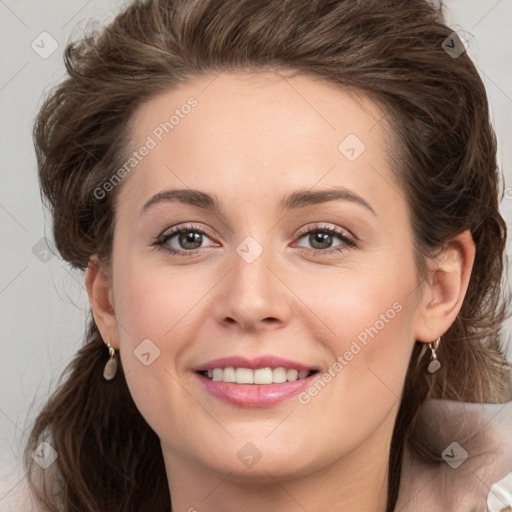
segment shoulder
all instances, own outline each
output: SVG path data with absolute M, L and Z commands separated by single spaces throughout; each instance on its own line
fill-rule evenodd
M 42 507 L 34 496 L 27 476 L 28 474 L 27 469 L 20 460 L 16 460 L 11 454 L 0 453 L 0 512 L 43 512 Z M 51 482 L 57 481 L 55 473 L 49 468 L 44 469 L 36 465 L 32 470 L 32 485 L 36 487 L 44 485 L 47 489 L 51 487 Z
M 28 487 L 28 483 L 24 477 L 17 481 L 15 478 L 4 476 L 0 481 L 0 511 L 19 512 L 35 511 L 37 510 Z
M 464 403 L 446 400 L 432 400 L 427 402 L 421 413 L 421 422 L 425 425 L 426 440 L 441 459 L 440 463 L 425 463 L 413 455 L 406 445 L 404 453 L 400 490 L 396 510 L 402 512 L 426 512 L 442 510 L 450 510 L 454 512 L 495 512 L 508 511 L 507 505 L 512 508 L 512 402 L 501 404 L 484 404 Z

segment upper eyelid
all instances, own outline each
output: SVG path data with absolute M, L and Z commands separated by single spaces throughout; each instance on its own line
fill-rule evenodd
M 356 238 L 350 231 L 345 228 L 338 226 L 330 225 L 324 222 L 318 222 L 311 225 L 307 225 L 302 228 L 300 228 L 295 236 L 300 236 L 304 233 L 316 230 L 319 231 L 324 230 L 341 231 L 350 235 Z M 201 231 L 209 235 L 210 231 L 209 228 L 205 228 L 198 225 L 184 223 L 186 224 L 182 226 L 178 225 L 168 228 L 162 232 L 161 236 L 164 236 L 168 234 L 173 234 L 187 229 Z
M 182 226 L 179 225 L 175 226 L 174 226 L 165 230 L 160 236 L 172 235 L 180 232 L 188 230 L 191 231 L 197 231 L 202 232 L 209 235 L 209 230 L 206 228 L 201 227 L 193 225 L 194 224 L 186 224 Z
M 301 238 L 305 234 L 316 231 L 327 231 L 331 232 L 340 236 L 349 235 L 345 237 L 355 240 L 353 241 L 357 241 L 357 237 L 348 230 L 339 226 L 335 227 L 331 225 L 327 225 L 327 223 L 322 223 L 320 222 L 315 225 L 311 226 L 306 226 L 300 229 L 296 236 Z

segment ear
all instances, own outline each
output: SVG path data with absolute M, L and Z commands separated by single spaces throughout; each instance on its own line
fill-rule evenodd
M 428 261 L 429 269 L 429 278 L 425 284 L 420 304 L 416 325 L 415 340 L 427 343 L 432 342 L 445 333 L 454 322 L 461 308 L 468 287 L 475 256 L 475 245 L 469 230 L 467 230 L 451 239 L 445 244 L 442 253 Z
M 89 260 L 88 267 L 85 274 L 85 282 L 95 322 L 105 343 L 111 342 L 111 346 L 118 350 L 119 347 L 119 339 L 116 318 L 113 303 L 113 297 L 111 273 L 107 272 L 103 265 L 99 261 L 96 255 Z

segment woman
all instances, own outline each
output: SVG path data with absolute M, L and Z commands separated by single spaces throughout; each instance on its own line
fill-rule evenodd
M 496 146 L 484 87 L 460 40 L 444 23 L 440 12 L 424 0 L 311 1 L 151 0 L 131 3 L 106 29 L 66 48 L 67 79 L 50 94 L 37 117 L 34 131 L 42 191 L 53 212 L 55 242 L 63 258 L 84 271 L 92 314 L 84 346 L 68 368 L 67 377 L 37 418 L 26 452 L 32 486 L 44 510 L 132 511 L 325 510 L 375 511 L 412 510 L 483 510 L 494 483 L 490 499 L 503 499 L 506 475 L 512 470 L 510 373 L 499 344 L 505 305 L 500 290 L 506 229 L 499 210 Z M 41 446 L 53 455 L 49 464 L 37 465 L 32 454 Z

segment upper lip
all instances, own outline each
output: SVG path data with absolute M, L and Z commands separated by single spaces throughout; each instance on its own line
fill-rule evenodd
M 263 355 L 251 359 L 241 356 L 232 356 L 215 359 L 200 365 L 195 370 L 199 372 L 201 371 L 212 370 L 216 368 L 225 368 L 229 367 L 253 369 L 254 370 L 269 367 L 275 368 L 280 367 L 287 369 L 295 369 L 299 371 L 308 370 L 308 371 L 317 370 L 317 368 L 295 361 L 272 355 Z

